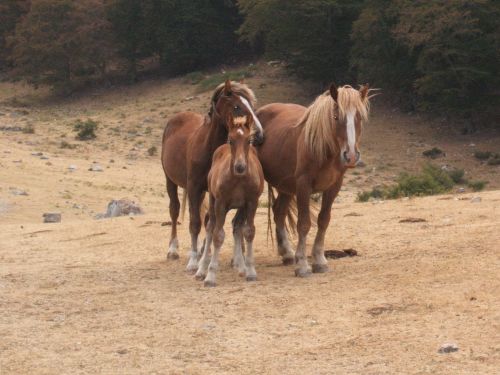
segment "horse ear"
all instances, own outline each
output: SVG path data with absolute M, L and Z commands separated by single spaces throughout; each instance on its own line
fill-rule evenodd
M 231 82 L 228 78 L 225 82 L 224 93 L 226 96 L 230 96 L 232 93 L 232 89 Z
M 363 100 L 367 97 L 369 90 L 369 85 L 368 83 L 366 84 L 361 86 L 360 90 L 359 90 L 361 97 Z
M 330 94 L 334 101 L 336 102 L 338 97 L 338 91 L 336 85 L 333 83 L 332 82 L 329 89 L 330 93 Z

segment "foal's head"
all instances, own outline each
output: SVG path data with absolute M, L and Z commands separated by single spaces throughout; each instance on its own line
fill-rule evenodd
M 218 116 L 224 123 L 229 131 L 234 125 L 243 126 L 252 129 L 252 134 L 254 138 L 254 142 L 257 144 L 261 143 L 263 139 L 263 128 L 253 109 L 256 100 L 253 92 L 244 84 L 228 80 L 217 87 L 212 97 L 212 105 L 211 114 Z
M 228 141 L 231 151 L 231 170 L 233 175 L 240 176 L 246 175 L 248 170 L 248 154 L 252 141 L 251 130 L 246 124 L 233 123 L 229 128 Z

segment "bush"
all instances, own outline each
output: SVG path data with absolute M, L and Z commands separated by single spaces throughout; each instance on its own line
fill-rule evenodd
M 63 142 L 62 140 L 59 147 L 62 149 L 74 149 L 78 146 L 77 145 L 68 143 L 68 142 L 63 140 Z
M 184 82 L 189 83 L 193 85 L 200 83 L 205 77 L 205 76 L 202 72 L 198 71 L 194 71 L 194 72 L 189 73 L 184 76 Z
M 468 184 L 468 185 L 474 192 L 480 191 L 484 189 L 487 183 L 487 181 L 470 181 Z
M 474 157 L 480 160 L 485 160 L 489 159 L 492 155 L 492 153 L 488 151 L 484 152 L 485 151 L 477 151 L 475 152 L 474 153 Z
M 242 69 L 234 71 L 214 74 L 204 79 L 199 83 L 198 90 L 199 92 L 203 92 L 207 91 L 212 90 L 220 84 L 227 80 L 227 79 L 235 81 L 240 81 L 246 78 L 251 78 L 254 74 L 255 68 L 248 68 L 246 69 Z
M 490 165 L 500 165 L 500 154 L 495 154 L 492 158 L 488 160 L 487 164 Z
M 149 156 L 153 156 L 157 154 L 157 147 L 155 146 L 150 147 L 147 151 L 147 152 Z
M 465 183 L 463 169 L 455 169 L 450 171 L 446 171 L 432 164 L 428 164 L 423 167 L 421 174 L 413 175 L 406 173 L 402 173 L 397 180 L 397 184 L 390 187 L 377 187 L 370 191 L 358 193 L 357 201 L 361 202 L 365 202 L 372 198 L 396 199 L 401 197 L 422 196 L 441 194 L 450 191 L 453 186 L 458 183 Z
M 96 131 L 98 127 L 98 123 L 93 120 L 89 119 L 85 121 L 77 120 L 77 121 L 74 126 L 74 130 L 78 132 L 76 138 L 79 140 L 88 140 L 95 139 L 96 137 L 95 131 Z
M 422 153 L 423 155 L 432 159 L 434 159 L 444 154 L 442 150 L 436 147 L 432 147 L 434 148 L 427 150 Z

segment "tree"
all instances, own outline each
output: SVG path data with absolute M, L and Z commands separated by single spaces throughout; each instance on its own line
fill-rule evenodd
M 362 0 L 347 1 L 331 0 L 239 0 L 240 11 L 245 15 L 245 19 L 239 31 L 243 39 L 252 43 L 263 43 L 266 55 L 271 58 L 283 59 L 289 64 L 289 68 L 300 76 L 325 83 L 332 80 L 340 83 L 351 81 L 349 69 L 350 34 L 353 21 L 357 18 L 361 10 Z
M 7 38 L 11 36 L 14 33 L 16 25 L 22 16 L 29 11 L 31 4 L 31 0 L 2 0 L 0 3 L 0 70 L 6 67 L 8 58 L 11 52 L 7 45 Z
M 69 92 L 76 85 L 82 84 L 90 77 L 106 77 L 106 65 L 112 55 L 112 44 L 109 38 L 110 32 L 110 26 L 105 17 L 104 1 L 100 0 L 88 0 L 79 4 L 69 0 L 33 0 L 30 11 L 17 26 L 15 34 L 10 40 L 13 49 L 12 58 L 17 76 L 25 79 L 36 86 L 43 84 L 50 84 L 56 91 Z

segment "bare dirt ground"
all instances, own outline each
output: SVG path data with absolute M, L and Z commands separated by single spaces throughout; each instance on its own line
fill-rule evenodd
M 256 249 L 258 282 L 248 284 L 229 268 L 232 241 L 228 227 L 216 289 L 207 289 L 184 272 L 189 239 L 186 222 L 179 227 L 183 258 L 177 262 L 165 261 L 169 228 L 160 224 L 169 219 L 162 172 L 158 156 L 148 156 L 147 148 L 160 147 L 161 133 L 168 115 L 187 108 L 205 113 L 210 93 L 197 94 L 195 87 L 176 79 L 92 92 L 83 97 L 55 100 L 20 85 L 2 84 L 0 94 L 0 127 L 34 126 L 35 134 L 0 129 L 0 374 L 228 373 L 311 374 L 496 374 L 500 363 L 500 167 L 484 165 L 471 155 L 476 150 L 500 152 L 500 136 L 487 132 L 463 137 L 446 122 L 405 114 L 373 101 L 373 120 L 365 127 L 362 150 L 366 167 L 352 171 L 333 209 L 333 218 L 326 240 L 326 249 L 356 249 L 360 256 L 329 261 L 331 272 L 306 279 L 293 278 L 293 267 L 283 267 L 266 237 L 267 215 L 265 207 L 258 210 Z M 382 202 L 354 203 L 357 191 L 390 182 L 403 170 L 417 171 L 424 159 L 420 152 L 437 145 L 447 154 L 434 162 L 464 168 L 469 178 L 488 180 L 487 191 Z M 272 101 L 292 101 L 306 104 L 312 99 L 311 88 L 305 90 L 278 69 L 260 66 L 256 76 L 248 80 L 263 104 Z M 108 201 L 124 197 L 139 202 L 146 212 L 143 216 L 96 220 L 94 214 L 105 211 Z M 97 140 L 88 142 L 75 141 L 71 125 L 78 119 L 92 118 L 100 122 Z M 62 224 L 42 224 L 42 212 L 62 212 Z M 457 343 L 459 351 L 448 354 L 437 353 L 440 346 L 446 342 Z M 103 167 L 103 172 L 87 171 L 94 161 Z M 77 148 L 61 149 L 62 140 Z M 420 218 L 421 222 L 399 222 L 409 218 Z M 29 195 L 15 195 L 20 189 Z

